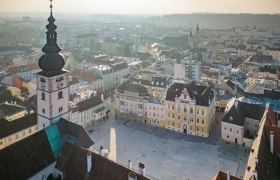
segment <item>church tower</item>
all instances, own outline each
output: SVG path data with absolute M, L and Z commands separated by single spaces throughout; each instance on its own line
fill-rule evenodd
M 48 19 L 48 25 L 46 26 L 47 30 L 46 34 L 47 38 L 47 42 L 42 50 L 45 54 L 41 56 L 38 63 L 41 70 L 37 75 L 37 118 L 39 129 L 43 129 L 53 123 L 57 122 L 60 118 L 69 119 L 69 85 L 68 74 L 69 72 L 63 69 L 65 62 L 64 56 L 60 53 L 61 49 L 57 44 L 57 35 L 56 31 L 57 26 L 54 24 L 55 20 L 52 13 L 52 0 L 50 0 L 50 16 Z

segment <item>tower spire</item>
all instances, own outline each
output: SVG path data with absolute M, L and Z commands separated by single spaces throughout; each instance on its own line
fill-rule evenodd
M 52 1 L 54 0 L 50 0 L 50 13 L 52 16 L 52 7 L 53 9 Z
M 62 69 L 65 63 L 65 61 L 63 55 L 59 53 L 61 50 L 57 43 L 57 31 L 56 33 L 57 26 L 53 23 L 55 22 L 55 18 L 53 16 L 53 6 L 52 1 L 54 0 L 50 0 L 50 15 L 48 19 L 48 23 L 49 22 L 46 26 L 47 32 L 46 31 L 47 42 L 43 48 L 42 50 L 45 54 L 39 59 L 39 67 L 45 72 L 60 72 Z

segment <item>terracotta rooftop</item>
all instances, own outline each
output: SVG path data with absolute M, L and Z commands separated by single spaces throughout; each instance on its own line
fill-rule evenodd
M 84 72 L 79 70 L 74 70 L 72 73 L 72 75 L 87 82 L 91 82 L 90 83 L 98 80 L 98 79 L 97 77 L 92 75 L 89 73 Z
M 33 63 L 35 64 L 30 64 L 18 66 L 8 68 L 7 72 L 14 74 L 18 73 L 22 71 L 28 71 L 40 69 L 38 65 L 38 63 Z

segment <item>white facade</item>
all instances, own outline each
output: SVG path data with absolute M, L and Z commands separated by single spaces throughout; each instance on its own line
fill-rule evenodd
M 37 106 L 38 124 L 39 130 L 44 128 L 57 121 L 62 117 L 68 120 L 69 118 L 69 95 L 68 74 L 69 73 L 65 72 L 62 74 L 51 77 L 46 77 L 42 75 L 38 74 L 37 75 Z
M 142 96 L 137 93 L 124 91 L 126 92 L 122 93 L 120 93 L 116 92 L 115 97 L 115 103 L 116 113 L 117 117 L 123 118 L 127 118 L 132 120 L 136 120 L 142 122 L 144 121 L 144 104 L 146 96 Z
M 145 118 L 144 122 L 151 125 L 160 127 L 161 123 L 162 124 L 161 120 L 162 122 L 164 119 L 164 107 L 165 109 L 164 101 L 162 99 L 152 98 L 153 99 L 144 104 L 145 114 Z
M 94 124 L 102 120 L 104 120 L 110 116 L 111 99 L 112 98 L 108 97 L 104 99 L 103 100 L 103 101 L 98 104 L 94 104 L 85 109 L 79 109 L 79 107 L 75 107 L 71 110 L 70 115 L 70 121 L 71 121 L 82 126 L 82 127 L 86 127 L 90 125 Z M 95 99 L 93 96 L 92 101 L 97 101 L 98 98 L 102 98 L 103 95 L 98 94 Z M 79 106 L 79 103 L 85 103 L 82 101 L 78 103 L 77 106 Z M 88 99 L 84 101 L 88 101 L 90 99 Z
M 182 79 L 195 80 L 199 80 L 200 78 L 201 71 L 200 67 L 200 63 L 199 63 L 195 61 L 187 61 L 185 62 L 184 62 L 177 64 L 174 65 L 174 74 L 175 78 Z

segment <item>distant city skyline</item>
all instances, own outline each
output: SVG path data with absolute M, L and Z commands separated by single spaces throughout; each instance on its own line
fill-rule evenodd
M 78 1 L 70 0 L 54 0 L 54 8 L 56 12 L 68 13 L 92 14 L 162 14 L 185 13 L 255 13 L 260 14 L 264 13 L 275 14 L 280 14 L 280 1 L 278 0 L 239 0 L 101 0 L 82 0 Z M 26 1 L 12 0 L 1 2 L 0 12 L 46 12 L 49 4 L 49 0 L 30 0 Z

